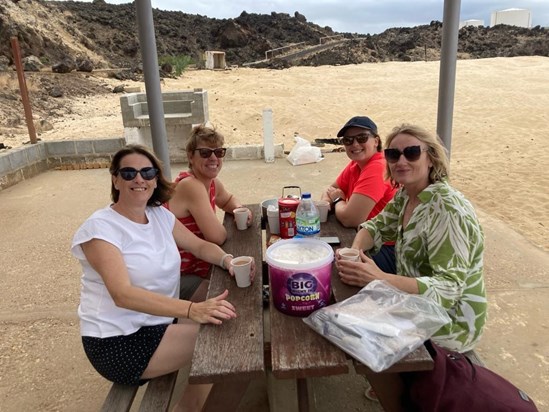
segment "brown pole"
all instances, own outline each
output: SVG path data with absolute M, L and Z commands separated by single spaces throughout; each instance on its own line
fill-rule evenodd
M 31 144 L 36 144 L 37 140 L 36 133 L 33 121 L 32 112 L 25 79 L 24 72 L 21 60 L 21 55 L 20 51 L 17 37 L 12 37 L 10 38 L 14 60 L 18 77 L 20 91 L 24 108 L 25 116 Z

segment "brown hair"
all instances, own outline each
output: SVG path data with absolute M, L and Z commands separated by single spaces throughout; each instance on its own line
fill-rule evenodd
M 121 161 L 126 156 L 132 154 L 139 154 L 148 158 L 151 162 L 154 168 L 158 169 L 157 182 L 157 186 L 154 190 L 153 194 L 146 204 L 149 206 L 159 206 L 168 201 L 171 197 L 174 191 L 174 184 L 170 182 L 164 177 L 162 169 L 162 162 L 145 146 L 134 144 L 126 146 L 118 151 L 113 158 L 109 170 L 112 176 L 117 176 Z M 120 191 L 116 189 L 113 182 L 111 180 L 111 197 L 114 203 L 118 203 Z

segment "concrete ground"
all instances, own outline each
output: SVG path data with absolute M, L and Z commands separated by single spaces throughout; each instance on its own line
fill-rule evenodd
M 49 171 L 0 192 L 0 263 L 2 282 L 0 297 L 0 398 L 2 411 L 39 410 L 97 411 L 108 391 L 108 383 L 90 367 L 81 348 L 76 313 L 79 289 L 79 265 L 69 252 L 70 241 L 75 230 L 92 212 L 108 203 L 110 186 L 108 171 L 103 169 L 73 171 Z M 485 272 L 489 303 L 489 318 L 485 333 L 477 351 L 489 367 L 527 392 L 536 401 L 540 411 L 549 410 L 549 345 L 547 341 L 549 329 L 549 253 L 540 250 L 504 223 L 481 210 L 477 210 L 486 235 Z M 293 167 L 283 158 L 269 165 L 259 160 L 226 162 L 220 176 L 227 187 L 245 203 L 254 203 L 281 195 L 282 186 L 298 185 L 318 198 L 322 189 L 334 179 L 347 160 L 345 153 L 330 153 L 319 163 Z M 363 397 L 364 380 L 361 376 L 349 375 L 311 380 L 317 411 L 350 411 L 379 410 Z M 241 406 L 240 411 L 269 411 L 266 380 L 254 382 Z M 186 166 L 173 165 L 172 176 Z

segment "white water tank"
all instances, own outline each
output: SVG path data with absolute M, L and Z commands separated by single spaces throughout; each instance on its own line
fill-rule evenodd
M 531 28 L 532 18 L 531 12 L 526 9 L 511 8 L 503 10 L 492 12 L 491 19 L 491 27 L 492 27 L 498 24 L 504 24 L 516 26 L 520 27 Z

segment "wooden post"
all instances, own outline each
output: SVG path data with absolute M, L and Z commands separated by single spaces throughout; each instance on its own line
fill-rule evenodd
M 32 112 L 25 79 L 24 72 L 21 60 L 21 55 L 20 51 L 17 37 L 11 37 L 10 42 L 11 40 L 12 51 L 18 77 L 20 91 L 24 109 L 27 126 L 31 143 L 36 145 L 37 141 L 36 133 L 33 121 Z

